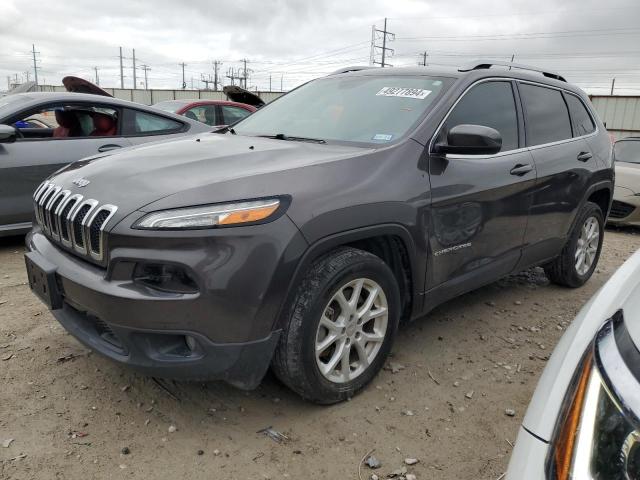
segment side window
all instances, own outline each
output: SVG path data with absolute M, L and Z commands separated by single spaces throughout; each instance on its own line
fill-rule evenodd
M 561 91 L 529 84 L 520 84 L 519 88 L 524 108 L 527 139 L 527 144 L 531 146 L 549 143 L 572 138 L 572 131 L 569 113 Z
M 190 119 L 199 121 L 212 126 L 220 125 L 224 123 L 218 119 L 218 115 L 216 113 L 216 105 L 206 105 L 204 106 L 200 106 L 194 107 L 186 111 L 183 115 Z
M 570 94 L 565 94 L 565 96 L 573 123 L 574 129 L 574 136 L 581 136 L 586 135 L 595 131 L 595 124 L 592 118 L 584 104 L 578 97 Z
M 166 134 L 174 133 L 179 131 L 183 128 L 183 124 L 177 121 L 161 116 L 131 109 L 126 109 L 124 115 L 123 135 L 135 135 Z
M 223 124 L 230 125 L 248 116 L 251 112 L 242 108 L 224 105 L 220 108 L 222 108 L 224 120 Z
M 59 105 L 48 106 L 24 115 L 12 122 L 14 126 L 19 129 L 23 136 L 21 140 L 50 138 L 55 139 L 62 139 L 95 136 L 116 136 L 118 125 L 118 112 L 113 108 L 83 104 L 75 105 Z
M 510 82 L 500 81 L 480 83 L 464 95 L 455 107 L 447 119 L 443 130 L 444 134 L 457 125 L 466 124 L 480 125 L 493 128 L 502 135 L 502 151 L 508 151 L 518 148 L 518 120 L 512 86 Z

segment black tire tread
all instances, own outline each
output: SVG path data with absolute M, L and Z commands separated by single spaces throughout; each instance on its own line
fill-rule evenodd
M 356 264 L 364 262 L 373 262 L 388 270 L 389 275 L 393 278 L 393 274 L 387 265 L 378 257 L 368 252 L 350 247 L 341 247 L 321 257 L 312 264 L 297 289 L 293 300 L 285 313 L 287 320 L 275 351 L 271 366 L 274 373 L 285 385 L 306 399 L 321 404 L 331 404 L 350 398 L 369 381 L 355 387 L 339 388 L 333 396 L 328 396 L 326 391 L 321 396 L 315 386 L 311 382 L 304 368 L 302 328 L 303 324 L 307 320 L 307 313 L 312 307 L 316 296 L 336 273 Z M 396 323 L 390 335 L 395 335 Z
M 600 243 L 592 269 L 586 276 L 586 278 L 580 278 L 575 270 L 575 262 L 573 252 L 582 226 L 588 216 L 594 214 L 599 218 L 601 235 L 604 236 L 604 221 L 602 212 L 599 206 L 592 202 L 586 202 L 580 212 L 573 229 L 560 255 L 554 260 L 544 266 L 545 273 L 551 282 L 560 285 L 572 288 L 576 288 L 582 286 L 590 277 L 598 262 L 602 243 L 602 237 Z

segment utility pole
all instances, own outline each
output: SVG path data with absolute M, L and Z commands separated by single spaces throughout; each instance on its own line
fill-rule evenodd
M 185 73 L 185 69 L 186 63 L 183 62 L 179 64 L 182 68 L 182 88 L 183 90 L 186 89 Z
M 136 60 L 135 53 L 135 49 L 132 49 L 132 55 L 133 75 L 133 89 L 137 89 L 136 67 Z
M 379 64 L 383 68 L 386 66 L 393 66 L 387 62 L 387 56 L 391 56 L 394 54 L 394 50 L 387 47 L 387 42 L 395 40 L 395 34 L 387 31 L 387 17 L 384 20 L 384 26 L 383 30 L 379 30 L 374 25 L 372 29 L 371 64 L 374 65 Z M 381 61 L 376 61 L 378 49 L 381 51 Z M 380 38 L 382 41 L 382 45 L 377 45 Z
M 152 69 L 148 66 L 149 65 L 144 64 L 140 67 L 144 72 L 144 80 L 145 90 L 148 90 L 148 79 L 147 72 Z
M 211 63 L 213 63 L 214 73 L 214 91 L 218 91 L 218 83 L 219 85 L 218 78 L 218 72 L 219 68 L 222 64 L 222 62 L 216 60 Z
M 98 75 L 99 68 L 96 66 L 94 66 L 95 76 L 95 81 L 97 86 L 99 86 L 100 85 L 99 80 L 99 73 Z
M 282 93 L 283 91 L 283 75 L 281 75 L 280 90 Z
M 29 71 L 25 71 L 26 82 L 29 82 L 30 80 L 30 73 Z
M 120 79 L 121 89 L 124 89 L 124 79 L 123 66 L 123 62 L 122 47 L 119 47 L 119 54 L 120 74 Z
M 417 63 L 419 64 L 417 65 L 426 66 L 427 66 L 427 55 L 428 57 L 427 51 L 424 51 L 420 56 L 422 57 L 422 61 Z
M 241 60 L 242 64 L 243 62 L 242 74 L 239 79 L 240 79 L 241 83 L 239 84 L 244 87 L 243 88 L 247 89 L 247 82 L 249 74 L 252 71 L 249 69 L 247 69 L 247 64 L 248 60 L 246 58 Z
M 615 76 L 612 80 L 611 88 L 611 92 L 610 95 L 612 96 L 614 95 L 615 79 L 616 81 Z
M 40 53 L 35 50 L 35 46 L 33 43 L 32 45 L 33 65 L 35 81 L 36 85 L 38 85 L 38 78 L 37 69 L 38 71 L 37 63 L 37 59 L 36 55 Z
M 269 78 L 269 91 L 272 91 L 272 76 L 270 73 Z
M 7 91 L 11 90 L 11 77 L 9 74 L 7 77 Z

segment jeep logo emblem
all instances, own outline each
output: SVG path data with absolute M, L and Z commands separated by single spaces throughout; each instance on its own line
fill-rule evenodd
M 80 179 L 75 179 L 71 182 L 75 185 L 79 187 L 83 187 L 87 186 L 90 182 L 88 179 L 82 178 L 78 178 Z

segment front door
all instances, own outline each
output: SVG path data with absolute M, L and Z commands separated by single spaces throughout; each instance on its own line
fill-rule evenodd
M 467 91 L 448 115 L 435 140 L 441 141 L 452 127 L 462 124 L 482 125 L 496 129 L 502 136 L 502 150 L 494 155 L 430 155 L 430 175 L 432 202 L 429 237 L 431 250 L 431 258 L 426 280 L 428 289 L 439 293 L 427 296 L 427 307 L 430 302 L 437 303 L 494 280 L 512 271 L 520 257 L 531 201 L 530 193 L 536 182 L 535 166 L 530 152 L 524 148 L 524 137 L 522 130 L 521 112 L 517 102 L 513 82 L 508 81 L 487 81 L 477 84 Z
M 128 140 L 119 135 L 111 136 L 90 136 L 93 126 L 91 117 L 96 111 L 85 105 L 72 106 L 44 105 L 23 116 L 3 120 L 15 126 L 23 133 L 14 143 L 0 143 L 0 229 L 12 229 L 27 225 L 31 222 L 33 209 L 32 194 L 39 184 L 48 176 L 60 168 L 74 161 L 102 152 L 132 145 Z M 62 108 L 66 109 L 69 115 L 73 115 L 77 126 L 74 136 L 53 137 L 59 126 L 56 119 L 55 111 Z

